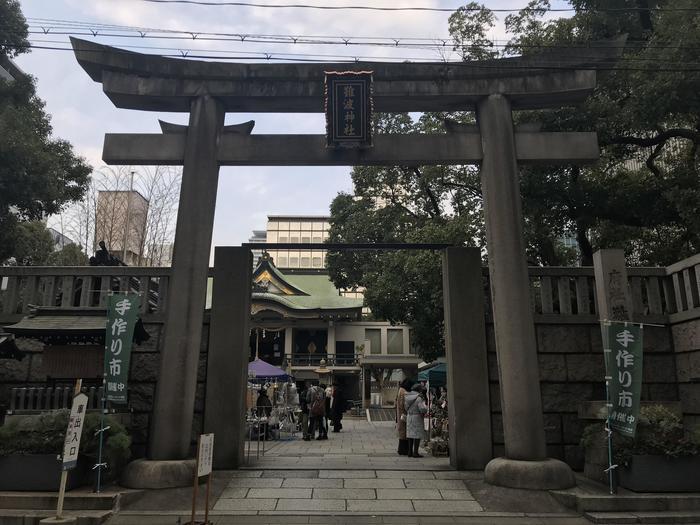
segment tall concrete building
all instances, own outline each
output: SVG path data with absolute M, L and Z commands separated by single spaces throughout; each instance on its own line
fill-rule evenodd
M 288 243 L 299 244 L 306 243 L 321 244 L 328 239 L 329 221 L 329 216 L 277 215 L 268 215 L 266 242 L 271 243 Z M 281 269 L 306 268 L 325 269 L 325 263 L 326 251 L 321 249 L 315 250 L 268 250 L 269 255 L 273 258 L 275 266 Z
M 144 251 L 149 201 L 136 190 L 127 191 L 99 191 L 98 195 L 96 212 L 94 249 L 97 250 L 100 241 L 104 241 L 110 253 L 128 265 L 142 265 L 147 263 Z
M 264 230 L 254 230 L 252 236 L 248 239 L 248 243 L 259 244 L 267 242 L 267 232 Z M 250 249 L 253 256 L 253 268 L 257 267 L 259 261 L 262 255 L 263 251 L 262 249 Z

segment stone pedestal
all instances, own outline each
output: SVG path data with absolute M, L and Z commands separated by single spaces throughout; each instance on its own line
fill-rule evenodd
M 206 294 L 207 281 L 217 190 L 219 166 L 217 157 L 219 140 L 223 129 L 224 113 L 222 104 L 207 95 L 193 99 L 187 133 L 172 269 L 166 308 L 166 319 L 163 331 L 159 376 L 154 403 L 151 439 L 148 454 L 152 460 L 170 460 L 187 458 L 190 453 L 192 424 Z
M 496 458 L 489 462 L 485 469 L 484 476 L 485 481 L 493 485 L 522 489 L 539 490 L 549 490 L 569 488 L 576 484 L 574 474 L 567 464 L 559 460 L 549 458 L 544 460 L 534 461 L 525 461 L 502 458 Z
M 531 482 L 527 488 L 539 488 L 539 479 L 551 470 L 570 469 L 564 464 L 558 465 L 546 459 L 546 448 L 539 379 L 539 369 L 523 234 L 521 202 L 511 106 L 509 100 L 503 95 L 495 94 L 482 99 L 477 106 L 477 117 L 481 134 L 483 156 L 481 174 L 488 248 L 488 258 L 496 344 L 498 359 L 505 447 L 505 458 L 493 460 L 487 467 L 487 481 L 496 484 L 521 488 Z M 572 476 L 553 476 L 545 475 L 547 479 L 562 481 L 556 488 L 567 487 Z
M 196 465 L 196 460 L 190 460 L 154 461 L 141 459 L 129 463 L 122 474 L 121 485 L 128 488 L 139 489 L 158 489 L 184 487 L 191 486 L 193 482 Z

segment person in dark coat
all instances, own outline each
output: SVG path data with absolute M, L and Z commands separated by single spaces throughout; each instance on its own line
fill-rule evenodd
M 334 429 L 333 432 L 340 432 L 342 428 L 342 420 L 343 414 L 346 408 L 346 399 L 339 383 L 335 382 L 333 385 L 333 393 L 331 405 L 331 415 L 332 425 Z
M 271 414 L 272 410 L 272 403 L 267 395 L 267 391 L 263 387 L 259 392 L 258 398 L 256 404 L 256 406 L 258 417 L 264 417 L 269 418 Z M 268 422 L 264 422 L 263 425 L 264 439 L 270 439 L 271 434 Z
M 409 442 L 406 435 L 407 427 L 407 415 L 405 401 L 406 394 L 410 391 L 413 384 L 411 380 L 405 379 L 401 384 L 397 394 L 396 405 L 396 419 L 398 438 L 399 442 L 398 447 L 398 455 L 408 455 L 409 451 Z
M 303 440 L 308 441 L 310 440 L 309 433 L 309 410 L 307 398 L 307 389 L 305 381 L 297 381 L 297 390 L 299 393 L 299 398 L 301 414 L 301 424 L 302 434 Z

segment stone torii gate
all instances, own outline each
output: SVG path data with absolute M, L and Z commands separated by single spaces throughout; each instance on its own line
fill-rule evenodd
M 619 51 L 612 45 L 567 50 L 541 56 L 467 63 L 249 64 L 194 61 L 139 54 L 71 38 L 77 60 L 94 81 L 102 83 L 104 92 L 118 108 L 189 113 L 189 126 L 162 124 L 163 134 L 106 134 L 102 159 L 109 164 L 184 165 L 171 278 L 171 292 L 168 296 L 149 452 L 152 470 L 188 457 L 219 167 L 254 165 L 371 165 L 480 164 L 486 221 L 490 275 L 504 427 L 505 457 L 492 460 L 486 467 L 486 480 L 498 485 L 534 488 L 559 488 L 573 485 L 573 476 L 567 464 L 546 457 L 536 344 L 523 237 L 518 165 L 530 163 L 564 164 L 593 162 L 599 157 L 596 133 L 547 133 L 514 127 L 511 111 L 560 107 L 581 102 L 596 87 L 595 63 L 615 58 Z M 327 149 L 324 135 L 251 135 L 253 123 L 224 127 L 225 112 L 324 112 L 324 70 L 373 70 L 375 112 L 476 111 L 477 127 L 449 126 L 446 134 L 375 135 L 372 149 Z M 243 443 L 236 442 L 227 449 L 219 440 L 217 462 L 220 467 L 237 468 Z M 226 432 L 241 422 L 205 414 L 205 431 Z M 208 382 L 233 382 L 233 389 L 243 378 L 230 378 L 209 366 Z M 245 300 L 237 314 L 245 319 L 232 336 L 247 341 L 247 313 Z M 210 360 L 228 348 L 210 348 Z M 231 412 L 242 416 L 242 403 Z M 453 324 L 461 312 L 451 312 Z M 236 266 L 245 268 L 248 258 Z

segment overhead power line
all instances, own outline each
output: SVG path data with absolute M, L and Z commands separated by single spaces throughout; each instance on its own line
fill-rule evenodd
M 283 34 L 273 33 L 269 34 L 255 33 L 212 32 L 194 30 L 115 25 L 96 22 L 53 19 L 29 18 L 30 34 L 89 36 L 95 37 L 188 40 L 229 41 L 238 41 L 248 43 L 266 43 L 323 45 L 366 46 L 429 48 L 445 48 L 454 46 L 453 37 L 381 36 L 357 36 Z M 644 43 L 626 42 L 628 47 L 636 46 L 648 49 L 683 49 L 698 50 L 700 47 L 657 44 L 644 45 Z M 561 48 L 586 48 L 591 47 L 586 45 L 535 44 L 531 45 L 523 44 L 520 48 L 554 49 Z M 508 47 L 508 41 L 494 39 L 489 47 L 498 48 Z M 596 48 L 618 48 L 618 46 L 597 44 Z
M 342 10 L 385 11 L 394 12 L 454 12 L 460 9 L 467 11 L 482 11 L 481 7 L 457 6 L 449 8 L 444 8 L 421 6 L 394 6 L 342 5 L 337 6 L 329 5 L 297 4 L 267 4 L 251 2 L 233 1 L 223 1 L 219 2 L 202 0 L 137 0 L 142 2 L 168 4 L 182 4 L 202 6 L 227 7 L 241 7 L 291 9 Z M 621 12 L 662 11 L 699 12 L 700 8 L 622 7 L 624 8 L 598 8 L 589 10 L 570 8 L 558 8 L 536 9 L 536 11 L 551 12 Z M 521 8 L 500 8 L 488 9 L 493 12 L 517 12 L 527 9 L 525 6 Z

